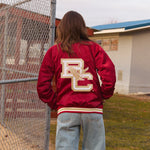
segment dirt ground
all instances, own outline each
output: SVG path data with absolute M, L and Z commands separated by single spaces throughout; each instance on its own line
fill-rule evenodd
M 3 125 L 0 124 L 0 150 L 44 150 L 44 144 L 45 126 L 45 120 L 35 119 L 14 119 L 12 120 L 8 119 L 10 120 L 5 120 L 5 124 Z M 141 94 L 137 95 L 129 95 L 129 97 L 133 97 L 143 101 L 150 102 L 150 95 L 144 95 Z M 54 145 L 51 143 L 49 143 L 49 150 L 55 150 Z M 51 124 L 56 123 L 56 121 L 55 119 L 51 119 Z
M 25 122 L 19 119 L 16 120 L 6 121 L 5 120 L 5 125 L 1 125 L 0 123 L 0 150 L 43 150 L 44 144 L 44 139 L 45 129 L 42 127 L 46 124 L 39 120 L 29 120 Z M 55 148 L 53 147 L 55 146 L 50 143 L 49 144 L 49 150 L 54 150 Z M 54 120 L 52 120 L 52 123 L 56 121 Z
M 127 96 L 131 97 L 141 100 L 141 101 L 150 102 L 150 94 L 132 94 Z

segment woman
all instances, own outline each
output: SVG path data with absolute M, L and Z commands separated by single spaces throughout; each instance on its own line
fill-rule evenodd
M 56 144 L 56 150 L 77 150 L 79 141 L 80 132 L 80 128 L 82 127 L 83 133 L 83 142 L 82 146 L 83 150 L 105 150 L 105 132 L 103 120 L 103 100 L 110 98 L 113 95 L 116 78 L 115 75 L 115 69 L 113 63 L 103 49 L 96 43 L 92 41 L 88 38 L 87 33 L 86 26 L 83 17 L 78 13 L 74 11 L 68 11 L 64 16 L 57 28 L 57 34 L 56 45 L 52 46 L 47 52 L 44 58 L 40 69 L 38 81 L 37 88 L 38 93 L 41 100 L 49 105 L 51 109 L 57 109 L 58 116 L 57 121 Z M 52 91 L 51 83 L 52 79 L 55 74 L 57 92 Z M 101 87 L 97 76 L 97 72 L 99 74 L 102 82 Z

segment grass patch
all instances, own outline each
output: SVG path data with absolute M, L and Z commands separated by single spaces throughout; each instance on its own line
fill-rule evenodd
M 120 95 L 114 95 L 111 99 L 106 101 L 104 105 L 104 119 L 106 135 L 106 149 L 109 150 L 149 150 L 150 148 L 150 100 L 149 102 L 142 100 L 142 101 L 138 99 Z M 50 140 L 54 143 L 55 143 L 55 139 L 56 125 L 52 123 L 51 127 Z M 82 133 L 81 136 L 79 146 L 79 150 L 81 150 L 82 140 Z
M 132 150 L 149 150 L 150 148 L 150 102 L 147 102 L 141 101 L 137 99 L 119 95 L 115 95 L 109 100 L 108 100 L 104 106 L 104 116 L 106 135 L 106 144 L 107 150 L 127 150 L 125 149 Z
M 51 124 L 50 127 L 50 140 L 53 145 L 55 145 L 56 131 L 56 124 Z

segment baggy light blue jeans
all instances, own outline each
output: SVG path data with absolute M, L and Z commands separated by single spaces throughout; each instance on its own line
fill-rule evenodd
M 79 141 L 80 133 L 80 127 L 82 127 L 83 133 L 83 137 L 82 150 L 105 150 L 105 131 L 103 119 L 103 115 L 102 114 L 92 113 L 63 113 L 58 116 L 57 121 L 56 141 L 56 150 L 78 150 Z

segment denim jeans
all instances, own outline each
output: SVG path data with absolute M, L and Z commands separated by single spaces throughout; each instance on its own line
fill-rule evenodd
M 79 139 L 80 137 L 80 129 L 82 126 L 83 133 L 83 137 L 82 150 L 105 150 L 105 132 L 103 119 L 103 115 L 94 113 L 63 113 L 59 115 L 57 119 L 57 123 L 56 142 L 56 150 L 78 150 Z

